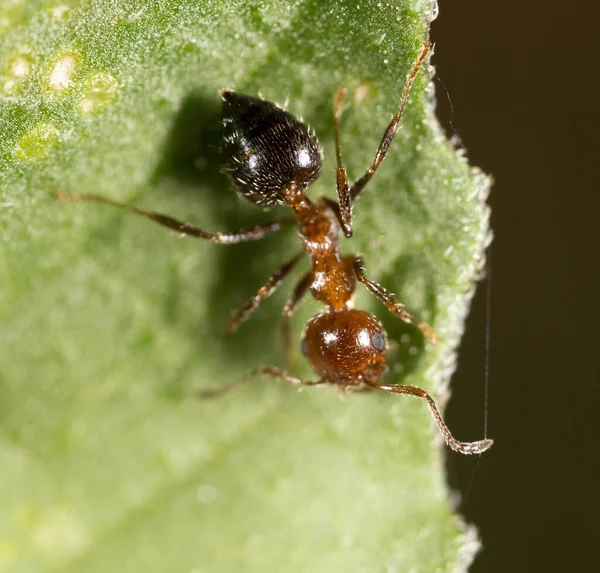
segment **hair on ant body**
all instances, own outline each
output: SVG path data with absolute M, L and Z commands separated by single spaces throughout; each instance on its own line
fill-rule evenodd
M 224 150 L 230 177 L 239 193 L 262 209 L 284 204 L 293 210 L 295 216 L 231 233 L 210 233 L 162 214 L 146 211 L 97 196 L 80 194 L 58 195 L 63 200 L 83 199 L 109 204 L 145 217 L 180 233 L 222 244 L 230 244 L 256 240 L 295 223 L 304 249 L 279 268 L 248 302 L 231 315 L 229 326 L 232 331 L 249 318 L 263 300 L 270 296 L 305 254 L 310 262 L 310 270 L 300 278 L 283 310 L 282 334 L 286 358 L 290 355 L 290 320 L 300 300 L 308 292 L 325 306 L 325 310 L 308 321 L 302 336 L 301 350 L 319 377 L 315 380 L 302 380 L 277 367 L 262 366 L 235 383 L 200 393 L 204 397 L 221 395 L 259 376 L 276 378 L 296 385 L 309 386 L 328 384 L 350 391 L 376 389 L 387 392 L 412 395 L 427 401 L 439 428 L 449 446 L 462 454 L 480 454 L 492 445 L 491 439 L 462 443 L 453 437 L 433 399 L 425 390 L 413 386 L 381 384 L 385 372 L 388 342 L 384 327 L 372 314 L 354 309 L 353 298 L 357 283 L 363 283 L 395 316 L 419 329 L 430 340 L 437 341 L 431 328 L 408 313 L 383 287 L 367 278 L 362 258 L 357 255 L 341 255 L 340 250 L 340 229 L 346 237 L 352 236 L 352 209 L 354 201 L 372 177 L 385 157 L 399 127 L 412 84 L 430 49 L 428 39 L 407 79 L 398 109 L 386 129 L 372 164 L 356 182 L 350 185 L 340 152 L 339 129 L 344 90 L 339 89 L 334 105 L 334 128 L 337 168 L 338 202 L 325 198 L 313 203 L 307 196 L 306 189 L 321 173 L 322 155 L 317 138 L 303 123 L 286 111 L 267 101 L 230 91 L 222 91 Z

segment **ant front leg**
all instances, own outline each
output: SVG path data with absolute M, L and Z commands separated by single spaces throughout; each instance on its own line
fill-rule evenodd
M 258 290 L 258 293 L 232 314 L 228 324 L 229 330 L 236 331 L 242 323 L 249 319 L 251 315 L 258 307 L 261 302 L 272 295 L 278 287 L 283 279 L 286 277 L 300 259 L 305 252 L 301 252 L 276 270 L 266 283 Z
M 428 403 L 435 420 L 448 446 L 455 451 L 464 454 L 479 454 L 484 452 L 492 446 L 494 440 L 488 439 L 472 442 L 462 442 L 457 440 L 453 437 L 433 399 L 426 391 L 420 388 L 412 386 L 394 385 L 383 385 L 374 383 L 366 382 L 369 386 L 386 392 L 411 395 L 426 400 Z
M 425 323 L 417 320 L 404 309 L 404 305 L 396 301 L 392 295 L 384 288 L 378 284 L 368 279 L 365 274 L 364 262 L 361 256 L 355 256 L 351 259 L 357 280 L 362 283 L 380 300 L 384 303 L 388 310 L 397 316 L 406 323 L 416 326 L 432 342 L 437 343 L 437 338 L 435 332 Z
M 291 344 L 291 336 L 290 321 L 299 303 L 309 288 L 312 281 L 312 275 L 309 271 L 297 283 L 291 296 L 288 300 L 283 310 L 282 317 L 282 335 L 286 365 L 289 368 L 292 363 Z
M 273 378 L 290 383 L 297 386 L 313 386 L 327 383 L 327 380 L 323 379 L 312 381 L 300 379 L 279 368 L 267 366 L 263 366 L 250 372 L 242 378 L 235 382 L 212 390 L 205 390 L 197 392 L 200 398 L 211 398 L 220 396 L 245 385 L 252 380 L 258 377 L 264 378 L 267 377 Z
M 150 211 L 146 211 L 133 206 L 120 203 L 110 199 L 91 194 L 63 194 L 59 193 L 56 198 L 61 201 L 84 200 L 107 204 L 149 219 L 161 225 L 176 231 L 181 234 L 208 240 L 218 244 L 234 244 L 258 240 L 268 235 L 296 222 L 292 217 L 244 229 L 231 233 L 208 233 L 188 223 L 177 220 L 169 216 Z

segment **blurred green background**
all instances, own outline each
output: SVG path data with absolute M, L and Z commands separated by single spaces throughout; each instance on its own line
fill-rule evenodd
M 438 78 L 447 87 L 453 109 L 439 80 L 436 86 L 439 113 L 449 133 L 456 132 L 466 146 L 470 160 L 496 179 L 490 198 L 494 233 L 492 274 L 491 373 L 489 404 L 489 433 L 497 443 L 479 462 L 450 455 L 447 464 L 450 481 L 463 495 L 462 512 L 479 526 L 484 546 L 471 572 L 556 572 L 597 570 L 597 551 L 600 473 L 598 460 L 600 373 L 597 357 L 599 308 L 598 283 L 600 200 L 597 171 L 598 125 L 597 3 L 531 2 L 462 2 L 441 2 L 440 17 L 434 22 L 432 34 L 437 46 L 434 59 Z M 449 424 L 460 436 L 484 427 L 485 285 L 480 283 L 460 351 L 448 413 Z

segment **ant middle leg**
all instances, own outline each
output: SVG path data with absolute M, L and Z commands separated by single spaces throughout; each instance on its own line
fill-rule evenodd
M 252 314 L 258 307 L 261 302 L 272 295 L 284 279 L 294 267 L 304 254 L 304 250 L 277 269 L 264 285 L 260 287 L 257 294 L 249 300 L 237 310 L 233 312 L 228 323 L 228 329 L 234 333 L 242 323 L 249 319 Z
M 291 341 L 291 334 L 290 321 L 299 303 L 307 291 L 312 281 L 312 275 L 309 271 L 299 280 L 295 287 L 282 312 L 282 337 L 284 349 L 284 355 L 286 363 L 286 367 L 290 368 L 292 364 Z
M 366 382 L 369 386 L 386 392 L 411 395 L 426 400 L 428 403 L 434 418 L 448 446 L 455 451 L 464 454 L 481 454 L 492 446 L 494 440 L 488 439 L 472 442 L 464 442 L 456 440 L 451 433 L 444 420 L 433 398 L 424 390 L 415 386 L 393 385 L 385 385 Z
M 243 386 L 255 378 L 259 377 L 263 378 L 268 377 L 273 378 L 290 383 L 297 386 L 313 386 L 328 383 L 326 379 L 321 379 L 314 381 L 300 379 L 279 368 L 267 366 L 264 366 L 251 371 L 242 378 L 230 384 L 211 390 L 202 390 L 198 392 L 199 398 L 211 398 L 223 395 L 235 389 Z
M 437 344 L 437 338 L 435 332 L 425 323 L 416 319 L 404 309 L 404 305 L 396 301 L 392 295 L 384 288 L 380 285 L 368 279 L 365 274 L 364 261 L 359 255 L 352 257 L 352 263 L 357 280 L 362 283 L 380 300 L 384 303 L 388 310 L 397 316 L 406 323 L 413 325 L 423 332 L 426 337 L 433 342 Z
M 391 144 L 400 126 L 403 112 L 405 107 L 413 84 L 417 74 L 431 48 L 429 38 L 427 38 L 424 44 L 422 52 L 410 71 L 404 88 L 399 106 L 397 110 L 385 131 L 381 141 L 374 160 L 363 176 L 353 183 L 349 190 L 350 200 L 354 201 L 368 182 L 373 176 L 386 155 Z
M 294 218 L 287 218 L 272 222 L 247 228 L 231 233 L 225 233 L 221 232 L 211 233 L 202 230 L 188 223 L 180 221 L 169 216 L 151 211 L 142 210 L 134 206 L 121 203 L 93 194 L 82 194 L 78 193 L 68 194 L 57 193 L 57 199 L 61 201 L 84 200 L 107 204 L 149 219 L 161 225 L 176 231 L 182 234 L 208 240 L 218 244 L 234 244 L 261 239 L 267 235 L 297 222 Z

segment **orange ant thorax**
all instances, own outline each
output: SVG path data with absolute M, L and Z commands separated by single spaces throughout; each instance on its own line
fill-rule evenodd
M 298 223 L 298 231 L 311 264 L 311 279 L 310 290 L 312 295 L 331 310 L 337 311 L 353 308 L 352 298 L 356 287 L 356 281 L 351 257 L 344 258 L 340 255 L 339 246 L 340 227 L 330 206 L 323 200 L 316 204 L 310 201 L 302 189 L 292 184 L 285 192 L 285 202 L 294 209 Z

